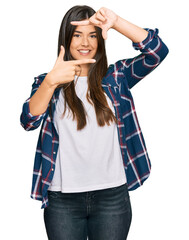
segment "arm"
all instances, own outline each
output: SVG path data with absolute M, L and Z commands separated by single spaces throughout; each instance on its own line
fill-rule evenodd
M 169 51 L 167 47 L 158 35 L 158 29 L 153 30 L 151 29 L 145 29 L 148 33 L 147 37 L 142 41 L 140 42 L 133 42 L 133 46 L 136 50 L 140 50 L 141 54 L 133 58 L 128 59 L 124 59 L 116 62 L 114 65 L 114 70 L 116 74 L 117 75 L 121 75 L 119 74 L 123 73 L 127 81 L 128 86 L 130 89 L 151 72 L 164 60 L 167 55 Z
M 145 39 L 148 35 L 147 31 L 127 21 L 119 16 L 109 9 L 102 7 L 92 16 L 87 20 L 79 21 L 72 21 L 71 24 L 74 25 L 94 25 L 100 27 L 102 30 L 102 35 L 104 39 L 107 39 L 107 31 L 111 28 L 112 28 L 124 35 L 130 39 L 134 42 L 139 42 Z
M 129 59 L 125 59 L 117 62 L 114 66 L 115 76 L 117 76 L 120 74 L 124 74 L 127 80 L 129 88 L 133 87 L 137 83 L 159 65 L 168 53 L 168 48 L 158 36 L 158 29 L 152 30 L 148 29 L 144 29 L 133 24 L 115 14 L 114 12 L 106 8 L 101 8 L 88 20 L 70 22 L 74 25 L 87 25 L 91 24 L 100 27 L 102 30 L 102 35 L 104 39 L 107 39 L 107 31 L 112 28 L 119 32 L 128 38 L 133 42 L 133 46 L 136 50 L 140 50 L 142 53 L 134 58 Z
M 161 39 L 158 35 L 158 29 L 153 30 L 151 29 L 144 29 L 133 24 L 124 19 L 117 15 L 112 24 L 112 28 L 122 34 L 128 38 L 133 42 L 133 46 L 136 50 L 140 50 L 141 54 L 135 57 L 130 59 L 126 59 L 119 61 L 114 65 L 114 70 L 118 72 L 114 75 L 117 76 L 121 72 L 123 73 L 127 81 L 129 89 L 135 85 L 142 79 L 151 72 L 161 63 L 168 53 L 168 49 Z M 113 19 L 111 13 L 107 13 L 107 15 L 111 16 L 111 19 Z
M 42 119 L 43 119 L 47 112 L 49 103 L 51 99 L 55 89 L 61 84 L 67 83 L 73 81 L 76 73 L 76 67 L 77 65 L 93 63 L 97 60 L 93 59 L 85 59 L 81 60 L 63 61 L 64 57 L 65 51 L 62 45 L 60 52 L 56 62 L 52 70 L 47 74 L 40 75 L 39 77 L 35 78 L 35 82 L 32 86 L 32 92 L 30 97 L 25 101 L 20 119 L 22 127 L 27 131 L 36 129 L 40 124 Z
M 23 128 L 28 131 L 36 129 L 38 127 L 45 116 L 47 112 L 46 110 L 43 114 L 35 115 L 34 115 L 30 112 L 30 108 L 29 104 L 31 99 L 35 94 L 39 88 L 40 86 L 43 82 L 46 75 L 47 74 L 42 74 L 37 77 L 34 78 L 34 82 L 32 85 L 32 89 L 30 97 L 25 101 L 22 108 L 22 112 L 20 117 L 20 121 Z
M 133 58 L 119 61 L 116 63 L 114 68 L 118 72 L 123 72 L 126 78 L 128 83 L 128 87 L 131 88 L 147 75 L 153 70 L 161 63 L 168 53 L 168 49 L 161 39 L 159 38 L 158 33 L 158 29 L 152 30 L 148 29 L 144 29 L 137 26 L 118 16 L 117 15 L 117 19 L 112 27 L 114 29 L 122 34 L 128 38 L 133 42 L 133 46 L 136 50 L 140 50 L 141 54 Z
M 92 59 L 76 60 L 70 61 L 66 61 L 62 60 L 64 59 L 65 50 L 63 46 L 61 46 L 61 49 L 58 57 L 54 67 L 53 68 L 47 75 L 35 94 L 31 97 L 29 105 L 30 105 L 30 110 L 31 114 L 36 115 L 43 114 L 46 110 L 50 100 L 54 92 L 54 91 L 58 86 L 58 85 L 73 81 L 75 75 L 76 65 L 89 63 L 93 63 L 97 60 Z
M 131 23 L 124 19 L 119 16 L 117 16 L 117 19 L 112 27 L 114 29 L 122 34 L 128 38 L 133 42 L 140 42 L 144 40 L 147 37 L 148 33 L 146 30 Z
M 55 86 L 52 86 L 48 84 L 48 74 L 47 74 L 44 80 L 38 88 L 34 95 L 30 98 L 29 105 L 30 113 L 35 116 L 43 114 L 47 109 L 49 103 L 54 92 L 55 88 Z

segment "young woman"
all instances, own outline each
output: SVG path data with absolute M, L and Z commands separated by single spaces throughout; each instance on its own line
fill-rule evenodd
M 143 29 L 122 18 L 107 8 L 101 8 L 96 12 L 88 6 L 75 6 L 65 14 L 60 28 L 58 46 L 58 58 L 52 70 L 35 78 L 32 88 L 31 96 L 24 103 L 21 118 L 21 123 L 25 130 L 34 130 L 42 123 L 35 158 L 32 189 L 31 197 L 42 201 L 42 208 L 44 208 L 44 217 L 48 238 L 52 240 L 82 240 L 86 239 L 93 240 L 126 240 L 131 222 L 131 208 L 128 190 L 133 190 L 139 187 L 148 178 L 151 166 L 142 133 L 138 122 L 130 89 L 160 64 L 169 51 L 158 35 L 158 30 Z M 141 54 L 131 59 L 120 60 L 108 67 L 104 41 L 107 37 L 107 32 L 111 27 L 131 40 L 135 49 L 140 50 Z

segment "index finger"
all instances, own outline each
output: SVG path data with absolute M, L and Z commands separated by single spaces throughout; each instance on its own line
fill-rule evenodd
M 73 25 L 82 25 L 80 26 L 90 25 L 91 24 L 89 20 L 83 20 L 81 21 L 71 21 L 70 23 Z
M 84 59 L 80 60 L 73 60 L 69 61 L 71 62 L 75 65 L 85 64 L 90 63 L 94 63 L 97 61 L 94 59 Z

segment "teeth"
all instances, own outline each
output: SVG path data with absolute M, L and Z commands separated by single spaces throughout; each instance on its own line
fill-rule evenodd
M 90 51 L 88 50 L 79 50 L 79 52 L 84 53 L 88 53 Z

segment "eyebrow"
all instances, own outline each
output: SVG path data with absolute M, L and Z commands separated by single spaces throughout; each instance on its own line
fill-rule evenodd
M 98 33 L 95 31 L 91 32 L 88 34 Z M 83 32 L 77 31 L 74 32 L 81 33 Z

